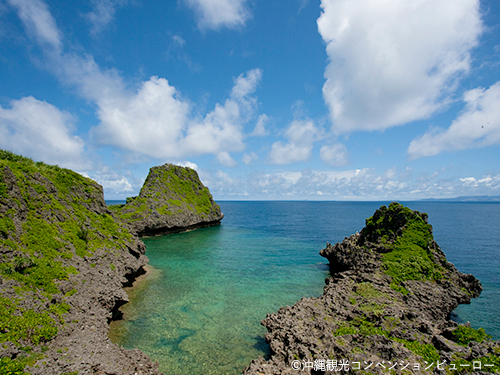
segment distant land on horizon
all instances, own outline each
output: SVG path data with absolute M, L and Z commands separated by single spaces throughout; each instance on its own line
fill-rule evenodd
M 453 198 L 427 198 L 419 200 L 420 201 L 437 201 L 458 202 L 500 202 L 500 196 L 494 196 L 482 195 L 480 196 L 461 196 Z
M 461 196 L 450 198 L 425 198 L 413 200 L 400 199 L 372 200 L 355 200 L 351 201 L 347 200 L 331 200 L 331 202 L 389 202 L 393 201 L 404 202 L 494 202 L 500 202 L 500 196 L 479 195 L 481 196 Z M 250 201 L 287 202 L 324 202 L 326 201 L 306 199 L 298 200 L 276 200 L 270 199 L 272 200 L 247 200 Z M 126 200 L 124 199 L 104 199 L 108 205 L 125 204 Z M 229 201 L 233 201 L 231 200 L 221 199 L 217 200 L 215 200 L 220 202 Z M 234 200 L 237 201 L 245 201 L 243 200 Z

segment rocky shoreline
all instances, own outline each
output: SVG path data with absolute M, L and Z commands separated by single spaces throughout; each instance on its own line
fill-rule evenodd
M 461 273 L 450 263 L 432 237 L 432 228 L 427 221 L 427 215 L 395 203 L 387 207 L 383 206 L 368 220 L 365 229 L 334 245 L 327 244 L 320 254 L 330 261 L 331 277 L 327 278 L 323 296 L 316 298 L 303 298 L 294 305 L 281 308 L 277 313 L 269 314 L 262 322 L 269 332 L 265 336 L 273 355 L 267 360 L 261 357 L 253 361 L 243 372 L 248 375 L 290 374 L 303 373 L 311 374 L 356 373 L 364 374 L 405 373 L 459 373 L 482 374 L 500 372 L 500 342 L 491 341 L 482 329 L 475 330 L 466 325 L 459 325 L 450 319 L 450 314 L 459 304 L 470 303 L 470 299 L 479 296 L 482 290 L 480 282 L 471 275 Z
M 69 170 L 34 162 L 30 159 L 0 150 L 0 339 L 0 374 L 73 375 L 79 374 L 160 375 L 158 366 L 139 350 L 126 350 L 113 344 L 108 336 L 110 321 L 120 318 L 119 307 L 129 301 L 125 289 L 146 272 L 145 246 L 138 236 L 161 234 L 218 224 L 223 217 L 219 207 L 193 170 L 168 164 L 152 169 L 138 197 L 129 198 L 124 206 L 107 207 L 104 201 L 102 187 L 93 181 Z M 357 372 L 361 374 L 406 373 L 500 373 L 500 343 L 489 340 L 486 332 L 452 322 L 449 315 L 457 306 L 479 296 L 482 289 L 478 280 L 455 269 L 433 239 L 426 215 L 393 202 L 389 207 L 382 206 L 367 222 L 363 230 L 332 246 L 328 244 L 320 253 L 329 260 L 331 273 L 321 297 L 302 299 L 294 305 L 282 308 L 262 321 L 268 332 L 265 337 L 273 356 L 255 360 L 244 370 L 244 374 L 319 374 Z
M 121 317 L 118 308 L 129 301 L 124 287 L 132 285 L 134 280 L 144 273 L 148 260 L 145 254 L 145 245 L 137 236 L 148 233 L 149 228 L 159 231 L 217 224 L 223 216 L 208 191 L 201 183 L 194 170 L 169 165 L 153 168 L 139 198 L 130 201 L 140 202 L 140 206 L 126 205 L 124 211 L 108 208 L 104 201 L 102 187 L 95 182 L 69 170 L 36 162 L 0 149 L 0 252 L 3 257 L 0 263 L 0 374 L 62 375 L 90 374 L 143 375 L 160 375 L 158 364 L 153 362 L 139 350 L 126 350 L 113 344 L 108 336 L 110 320 Z M 183 187 L 182 191 L 168 193 L 167 181 L 154 178 L 156 171 L 172 171 L 176 173 L 175 181 Z

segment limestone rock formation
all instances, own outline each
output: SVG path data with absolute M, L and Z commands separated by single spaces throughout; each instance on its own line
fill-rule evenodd
M 144 244 L 123 225 L 115 220 L 104 202 L 101 186 L 93 181 L 67 169 L 34 162 L 30 159 L 0 150 L 0 275 L 0 374 L 45 374 L 109 374 L 132 375 L 158 374 L 158 366 L 138 350 L 125 350 L 114 345 L 107 336 L 109 322 L 117 308 L 129 300 L 122 287 L 142 272 L 147 261 Z
M 482 329 L 476 330 L 467 325 L 459 325 L 450 319 L 450 314 L 459 304 L 466 303 L 481 293 L 482 286 L 472 275 L 463 274 L 447 261 L 444 254 L 433 239 L 432 228 L 427 221 L 427 215 L 407 208 L 394 202 L 388 207 L 383 206 L 368 219 L 363 230 L 334 245 L 327 244 L 320 254 L 330 261 L 331 277 L 326 280 L 323 296 L 316 298 L 303 298 L 294 305 L 281 308 L 277 313 L 269 314 L 261 323 L 269 330 L 265 337 L 273 353 L 268 360 L 261 358 L 254 360 L 243 373 L 248 374 L 328 374 L 353 372 L 362 374 L 409 373 L 468 373 L 479 374 L 500 372 L 500 342 L 491 341 Z
M 128 224 L 133 232 L 140 236 L 162 234 L 180 231 L 192 228 L 215 225 L 219 224 L 223 217 L 220 208 L 214 201 L 208 189 L 201 182 L 196 171 L 190 168 L 177 166 L 169 164 L 151 168 L 138 197 L 127 198 L 127 203 L 122 206 L 115 206 L 111 207 L 119 218 Z

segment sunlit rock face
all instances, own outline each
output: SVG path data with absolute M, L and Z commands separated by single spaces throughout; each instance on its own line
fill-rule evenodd
M 116 215 L 122 220 L 128 224 L 132 231 L 140 236 L 149 235 L 164 234 L 199 227 L 215 225 L 219 224 L 223 217 L 220 208 L 214 201 L 208 189 L 201 182 L 196 171 L 190 168 L 177 166 L 169 164 L 151 168 L 138 197 L 128 198 L 125 205 L 112 207 Z
M 387 207 L 383 206 L 366 220 L 366 228 L 334 245 L 329 244 L 319 253 L 330 261 L 331 277 L 327 278 L 323 296 L 316 298 L 303 298 L 294 305 L 281 308 L 277 313 L 269 314 L 261 323 L 269 330 L 265 337 L 273 354 L 268 360 L 261 358 L 254 360 L 245 370 L 244 374 L 294 374 L 299 370 L 309 374 L 347 373 L 357 369 L 376 374 L 387 373 L 389 366 L 397 373 L 405 373 L 403 367 L 429 374 L 441 368 L 450 370 L 454 364 L 472 370 L 474 363 L 481 363 L 484 373 L 499 371 L 500 342 L 489 341 L 483 329 L 476 330 L 467 325 L 459 325 L 450 319 L 450 314 L 459 304 L 470 303 L 471 298 L 478 297 L 482 290 L 480 282 L 471 275 L 461 273 L 450 263 L 434 240 L 427 215 L 393 202 Z
M 158 366 L 138 350 L 126 350 L 113 344 L 108 337 L 109 322 L 120 306 L 129 300 L 122 286 L 129 284 L 141 272 L 148 261 L 144 254 L 145 246 L 123 223 L 116 220 L 105 203 L 101 186 L 94 181 L 70 170 L 34 161 L 0 149 L 0 266 L 0 373 L 46 375 L 88 373 L 133 375 L 138 373 L 159 374 Z

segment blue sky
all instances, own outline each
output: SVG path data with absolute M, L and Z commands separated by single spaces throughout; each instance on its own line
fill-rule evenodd
M 179 0 L 175 1 L 111 0 L 69 1 L 53 0 L 1 0 L 0 5 L 0 148 L 73 169 L 103 184 L 106 199 L 120 199 L 138 194 L 150 167 L 168 162 L 194 167 L 216 199 L 404 200 L 454 197 L 464 195 L 500 195 L 500 4 L 493 0 L 318 0 Z

